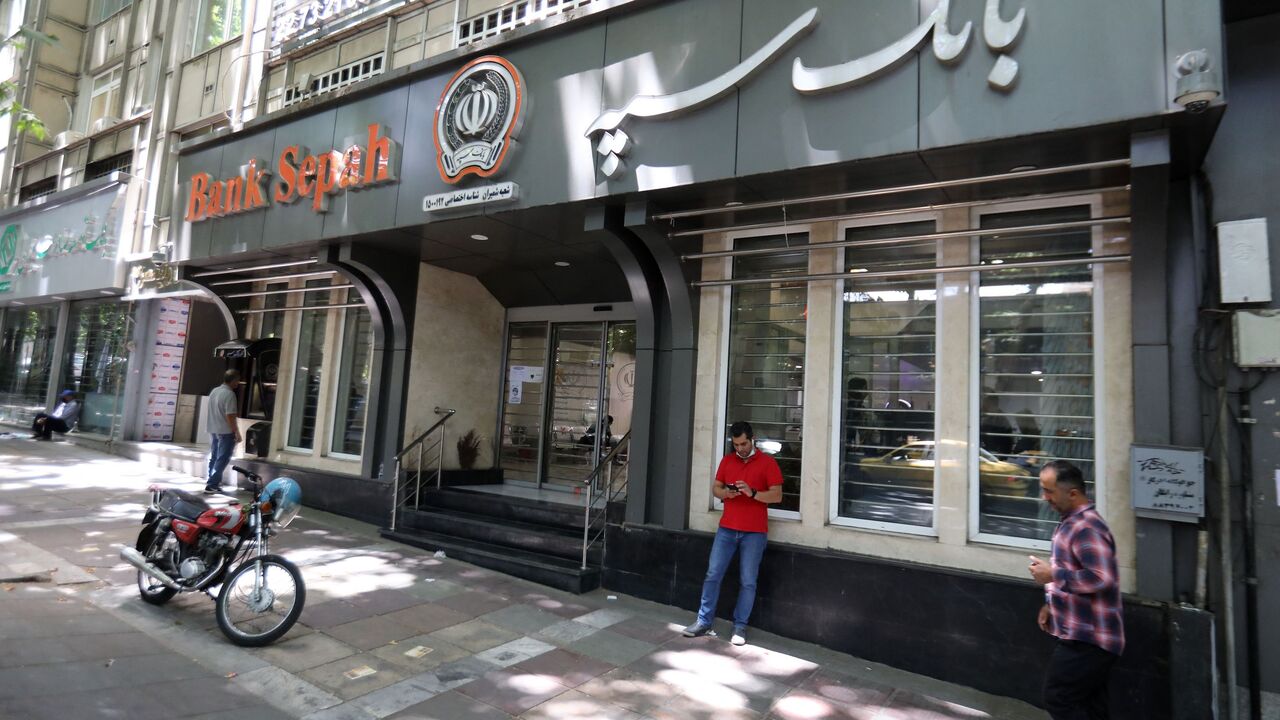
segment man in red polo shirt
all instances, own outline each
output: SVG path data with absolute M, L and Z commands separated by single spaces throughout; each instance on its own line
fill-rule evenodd
M 729 427 L 734 450 L 720 461 L 712 489 L 713 495 L 723 501 L 723 515 L 712 547 L 697 620 L 682 632 L 688 638 L 707 634 L 711 629 L 722 580 L 735 551 L 739 551 L 741 585 L 733 616 L 734 628 L 731 642 L 735 645 L 744 645 L 746 641 L 746 626 L 754 603 L 759 565 L 767 542 L 768 519 L 766 506 L 782 501 L 782 474 L 775 460 L 755 447 L 752 427 L 746 422 L 736 422 Z

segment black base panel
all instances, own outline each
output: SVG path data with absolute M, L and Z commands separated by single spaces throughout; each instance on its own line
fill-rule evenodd
M 760 569 L 757 598 L 750 624 L 761 629 L 931 677 L 1042 706 L 1043 673 L 1055 640 L 1038 629 L 1036 619 L 1044 594 L 1031 583 L 961 571 L 948 570 L 770 542 Z M 1212 617 L 1200 611 L 1125 598 L 1126 649 L 1111 677 L 1113 717 L 1171 717 L 1172 680 L 1210 686 Z M 636 525 L 609 525 L 603 587 L 696 612 L 713 538 L 712 534 Z M 1211 692 L 1180 693 L 1179 717 L 1209 717 Z M 717 616 L 730 619 L 738 588 L 737 568 L 732 563 L 720 593 Z M 1181 705 L 1189 697 L 1202 699 L 1203 709 Z M 1171 627 L 1176 628 L 1177 652 L 1171 654 Z M 1179 668 L 1171 668 L 1170 656 L 1178 658 Z
M 237 458 L 232 463 L 262 476 L 264 484 L 277 477 L 289 477 L 297 481 L 301 489 L 304 506 L 352 518 L 380 526 L 385 525 L 389 521 L 391 504 L 391 488 L 390 483 L 354 476 L 329 473 L 245 458 Z

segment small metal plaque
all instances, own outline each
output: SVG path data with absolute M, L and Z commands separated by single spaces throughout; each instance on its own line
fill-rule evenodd
M 360 666 L 344 672 L 344 676 L 349 680 L 354 680 L 376 674 L 377 671 L 371 667 L 367 666 Z
M 416 659 L 421 658 L 432 652 L 434 648 L 418 645 L 404 652 L 404 655 Z

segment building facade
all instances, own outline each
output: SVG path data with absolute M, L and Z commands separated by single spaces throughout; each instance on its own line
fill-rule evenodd
M 148 168 L 150 218 L 130 251 L 164 256 L 139 286 L 186 299 L 191 320 L 174 433 L 196 436 L 180 410 L 214 369 L 213 348 L 250 373 L 242 413 L 254 426 L 252 462 L 301 479 L 309 504 L 382 523 L 392 536 L 565 587 L 603 586 L 694 608 L 719 511 L 709 490 L 730 422 L 747 419 L 785 474 L 784 501 L 775 508 L 754 621 L 760 627 L 922 673 L 1036 702 L 1049 643 L 1031 621 L 1042 598 L 1026 577 L 1027 554 L 1045 554 L 1055 521 L 1038 498 L 1038 469 L 1048 457 L 1079 463 L 1117 538 L 1130 646 L 1118 669 L 1116 709 L 1156 717 L 1203 717 L 1222 683 L 1280 691 L 1280 670 L 1253 612 L 1276 592 L 1264 579 L 1274 488 L 1239 489 L 1276 466 L 1274 379 L 1262 365 L 1234 372 L 1222 317 L 1275 305 L 1221 301 L 1215 228 L 1219 222 L 1268 218 L 1277 179 L 1258 120 L 1274 102 L 1274 18 L 1186 0 L 1138 3 L 636 0 L 288 3 L 183 2 L 175 13 L 134 8 L 173 41 L 152 85 L 161 115 L 131 146 Z M 603 541 L 576 562 L 585 480 L 617 463 L 627 468 Z M 1135 460 L 1182 448 L 1208 461 L 1188 497 L 1157 496 L 1132 470 Z M 456 438 L 470 431 L 478 438 L 471 464 Z M 1250 312 L 1264 337 L 1271 315 Z M 477 487 L 496 499 L 477 511 Z

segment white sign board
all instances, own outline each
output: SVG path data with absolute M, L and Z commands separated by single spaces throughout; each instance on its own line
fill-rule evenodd
M 544 369 L 539 366 L 511 366 L 509 370 L 509 379 L 511 383 L 522 382 L 541 383 L 543 380 Z
M 423 212 L 439 211 L 479 204 L 515 201 L 519 195 L 519 186 L 513 182 L 504 182 L 496 184 L 487 185 L 444 193 L 425 196 L 422 202 L 422 208 Z
M 1140 516 L 1186 522 L 1197 522 L 1204 514 L 1204 457 L 1202 449 L 1133 445 L 1131 449 L 1132 500 L 1136 514 Z

